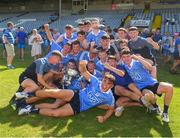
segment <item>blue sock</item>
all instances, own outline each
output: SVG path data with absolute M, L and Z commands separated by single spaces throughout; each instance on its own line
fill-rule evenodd
M 35 97 L 35 95 L 36 97 L 35 92 L 27 92 L 28 96 L 31 97 Z
M 166 105 L 164 105 L 164 109 L 163 113 L 168 113 L 168 108 L 170 108 Z
M 35 106 L 32 106 L 31 111 L 31 113 L 34 113 L 39 114 L 39 109 L 35 108 Z
M 16 105 L 18 109 L 20 107 L 23 108 L 26 106 L 27 106 L 26 100 L 24 99 L 20 99 L 16 101 Z

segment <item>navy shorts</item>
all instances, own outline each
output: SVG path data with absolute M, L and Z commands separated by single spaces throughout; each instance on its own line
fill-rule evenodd
M 29 79 L 33 80 L 37 85 L 38 83 L 38 81 L 36 76 L 38 75 L 32 75 L 32 77 L 30 77 L 26 75 L 23 73 L 19 76 L 19 82 L 20 86 L 21 84 L 24 80 Z
M 78 114 L 79 112 L 80 114 L 80 105 L 79 92 L 75 93 L 77 92 L 74 92 L 74 95 L 69 103 L 70 104 L 72 109 L 73 109 L 74 115 Z
M 155 94 L 159 96 L 162 96 L 162 94 L 157 94 L 158 86 L 159 88 L 159 83 L 155 83 L 155 84 L 147 86 L 141 89 L 142 92 L 144 89 L 147 89 L 151 91 Z
M 116 102 L 118 100 L 120 96 L 115 94 L 115 87 L 114 87 L 111 89 L 115 100 Z M 123 86 L 119 85 L 119 86 L 123 87 L 128 90 L 131 91 L 128 87 L 127 85 Z M 118 86 L 118 85 L 117 84 L 117 86 Z

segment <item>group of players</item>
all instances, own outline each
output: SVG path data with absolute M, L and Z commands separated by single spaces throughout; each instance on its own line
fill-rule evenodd
M 51 50 L 44 58 L 40 58 L 34 61 L 19 77 L 19 88 L 11 100 L 10 103 L 13 108 L 18 110 L 18 115 L 33 113 L 41 114 L 45 116 L 62 117 L 74 115 L 89 109 L 89 108 L 96 107 L 107 110 L 104 115 L 97 116 L 97 120 L 101 123 L 105 121 L 114 114 L 118 117 L 121 115 L 126 107 L 133 106 L 147 107 L 149 111 L 154 112 L 162 116 L 162 120 L 169 123 L 168 109 L 172 99 L 173 93 L 173 88 L 172 84 L 165 82 L 158 82 L 156 75 L 156 60 L 152 52 L 153 49 L 158 50 L 160 46 L 150 38 L 143 38 L 139 36 L 138 28 L 134 27 L 130 27 L 127 31 L 125 28 L 118 28 L 118 34 L 114 39 L 106 32 L 99 28 L 100 23 L 98 19 L 95 18 L 90 21 L 89 20 L 79 25 L 79 29 L 75 33 L 72 25 L 65 25 L 65 33 L 55 40 L 50 32 L 48 23 L 44 25 L 46 34 L 51 44 Z M 164 95 L 164 107 L 162 112 L 156 101 L 156 95 L 159 96 Z M 56 100 L 52 103 L 46 103 L 34 104 L 35 102 L 47 98 L 52 98 Z

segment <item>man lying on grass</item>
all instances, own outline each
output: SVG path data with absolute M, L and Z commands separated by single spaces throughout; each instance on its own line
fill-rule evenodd
M 28 105 L 24 108 L 19 109 L 19 113 L 17 114 L 21 115 L 31 113 L 37 113 L 45 116 L 60 117 L 71 116 L 81 112 L 97 106 L 103 109 L 107 110 L 104 116 L 97 116 L 98 122 L 102 123 L 105 121 L 113 114 L 114 110 L 114 98 L 111 89 L 114 85 L 115 80 L 114 76 L 108 73 L 104 75 L 102 81 L 100 81 L 94 76 L 90 74 L 87 70 L 86 65 L 87 65 L 86 61 L 80 61 L 79 64 L 79 70 L 81 74 L 85 77 L 85 79 L 89 81 L 89 83 L 86 88 L 83 89 L 78 92 L 75 93 L 75 92 L 69 89 L 49 89 L 39 90 L 35 92 L 23 93 L 16 94 L 16 98 L 26 98 L 30 96 L 34 96 L 42 98 L 51 98 L 60 99 L 66 102 L 64 105 L 58 108 L 54 109 L 49 106 L 41 108 L 36 108 L 39 106 L 32 106 Z

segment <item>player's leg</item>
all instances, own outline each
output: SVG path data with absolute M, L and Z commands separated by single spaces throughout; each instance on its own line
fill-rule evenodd
M 65 105 L 57 109 L 41 109 L 39 110 L 39 114 L 43 115 L 44 116 L 60 117 L 62 117 L 70 116 L 74 115 L 74 112 L 70 104 L 65 104 Z
M 139 101 L 140 98 L 141 97 L 135 94 L 129 90 L 121 86 L 117 85 L 115 87 L 115 94 L 119 96 L 125 96 L 133 100 L 138 101 Z
M 137 95 L 140 96 L 142 96 L 142 94 L 140 90 L 138 89 L 134 83 L 130 83 L 128 86 L 129 89 Z
M 141 104 L 137 102 L 133 102 L 130 98 L 126 97 L 120 97 L 116 102 L 116 106 L 120 107 L 121 106 L 126 107 L 137 106 L 141 106 L 142 108 L 142 105 Z
M 62 100 L 58 99 L 55 99 L 57 100 L 53 103 L 43 103 L 35 105 L 35 108 L 40 109 L 46 108 L 47 109 L 55 109 L 59 107 L 64 105 L 65 103 L 66 105 L 66 102 Z
M 61 99 L 68 102 L 69 101 L 71 100 L 74 95 L 74 92 L 72 90 L 64 89 L 46 89 L 42 90 L 39 90 L 35 92 L 35 96 L 42 98 L 50 98 Z
M 66 104 L 61 107 L 57 109 L 51 109 L 45 108 L 39 109 L 34 107 L 36 106 L 27 105 L 26 107 L 20 109 L 18 113 L 18 115 L 20 115 L 32 113 L 40 114 L 44 116 L 58 117 L 62 117 L 74 115 L 74 111 L 70 104 L 68 104 L 70 103 Z
M 180 60 L 176 60 L 176 58 L 173 63 L 173 65 L 171 69 L 172 74 L 173 73 L 176 72 L 176 67 L 180 64 Z
M 136 102 L 132 102 L 132 100 L 130 98 L 126 97 L 121 97 L 117 99 L 116 104 L 115 115 L 116 117 L 120 117 L 122 114 L 125 108 L 125 107 L 134 106 L 142 106 L 140 103 Z
M 160 95 L 164 93 L 165 94 L 164 99 L 164 108 L 162 116 L 163 117 L 163 121 L 168 122 L 169 122 L 168 111 L 169 106 L 171 102 L 173 94 L 173 88 L 172 84 L 164 82 L 160 82 L 157 90 L 157 94 Z
M 32 79 L 28 78 L 23 81 L 22 82 L 20 85 L 24 88 L 23 92 L 31 92 L 35 91 L 39 89 L 39 87 Z

